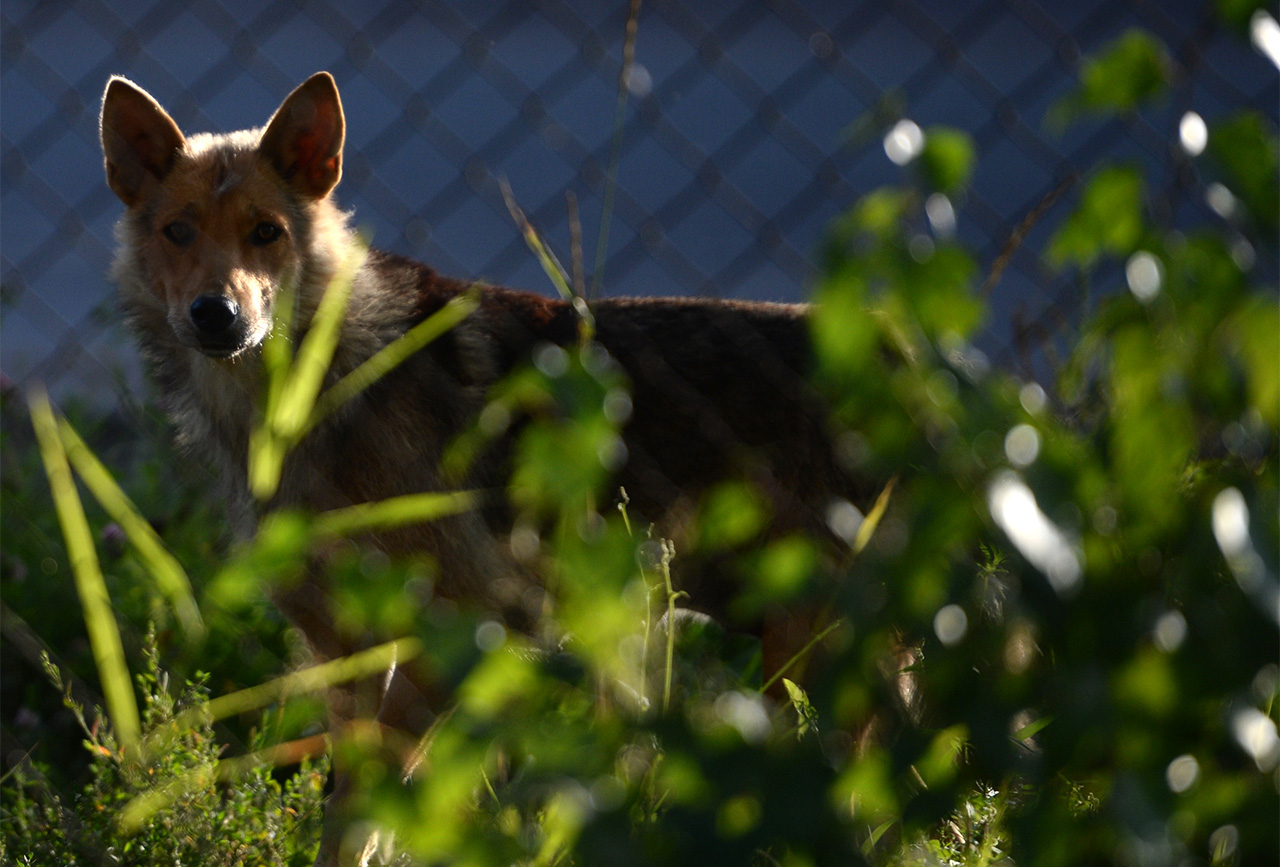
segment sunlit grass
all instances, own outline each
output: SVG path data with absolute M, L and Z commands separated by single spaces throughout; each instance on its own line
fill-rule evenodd
M 108 711 L 121 743 L 127 749 L 133 749 L 140 736 L 140 719 L 119 631 L 99 562 L 92 534 L 76 487 L 59 428 L 47 395 L 42 388 L 32 388 L 29 401 L 31 416 L 69 557 L 95 662 L 102 685 Z

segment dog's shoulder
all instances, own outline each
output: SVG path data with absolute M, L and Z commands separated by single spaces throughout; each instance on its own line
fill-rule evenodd
M 482 281 L 471 281 L 445 276 L 426 264 L 399 254 L 378 250 L 370 250 L 368 264 L 376 279 L 373 289 L 378 293 L 391 294 L 399 298 L 404 316 L 413 323 L 420 322 L 439 310 L 456 297 L 469 291 L 478 292 L 481 316 L 493 318 L 492 328 L 521 327 L 532 333 L 544 335 L 544 339 L 564 342 L 561 338 L 572 339 L 574 317 L 568 303 L 531 292 L 494 286 Z
M 487 387 L 528 360 L 538 344 L 548 342 L 569 346 L 577 337 L 577 319 L 569 303 L 529 292 L 444 276 L 426 264 L 395 253 L 371 250 L 365 268 L 366 276 L 348 319 L 348 328 L 376 336 L 383 345 L 443 309 L 450 301 L 468 292 L 476 293 L 478 306 L 465 320 L 433 341 L 423 355 L 460 385 Z

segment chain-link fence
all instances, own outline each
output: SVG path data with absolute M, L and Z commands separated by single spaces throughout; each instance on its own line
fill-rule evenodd
M 533 221 L 562 252 L 569 248 L 568 192 L 576 197 L 591 272 L 614 137 L 617 88 L 629 4 L 549 0 L 473 0 L 469 2 L 286 0 L 262 4 L 215 0 L 187 3 L 5 0 L 0 61 L 2 197 L 3 374 L 11 381 L 43 380 L 62 392 L 116 395 L 133 355 L 116 322 L 106 275 L 119 204 L 103 182 L 95 122 L 106 76 L 123 73 L 156 95 L 185 130 L 226 130 L 261 124 L 291 88 L 316 69 L 332 70 L 344 95 L 349 128 L 346 174 L 338 195 L 379 245 L 426 260 L 445 273 L 527 288 L 550 288 L 506 211 L 497 182 L 504 177 Z M 1108 156 L 1143 161 L 1164 208 L 1205 208 L 1195 171 L 1176 145 L 1179 118 L 1190 109 L 1209 119 L 1246 104 L 1277 115 L 1275 69 L 1215 24 L 1211 9 L 1201 2 L 964 0 L 790 0 L 678 3 L 649 1 L 642 8 L 628 104 L 618 129 L 617 190 L 603 271 L 605 294 L 695 294 L 794 301 L 806 295 L 824 226 L 871 188 L 901 180 L 904 171 L 887 158 L 882 136 L 897 117 L 957 127 L 973 135 L 979 157 L 970 191 L 955 203 L 958 236 L 989 266 L 1022 218 L 1066 177 Z M 1132 27 L 1149 29 L 1170 47 L 1179 70 L 1171 98 L 1133 117 L 1080 123 L 1061 135 L 1047 131 L 1046 113 L 1075 83 L 1079 61 Z M 993 316 L 982 346 L 999 364 L 1015 362 L 1024 337 L 1057 334 L 1080 310 L 1079 288 L 1037 259 L 1050 219 L 1017 251 L 991 297 Z

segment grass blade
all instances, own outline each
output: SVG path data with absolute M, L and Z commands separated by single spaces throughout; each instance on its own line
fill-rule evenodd
M 602 210 L 600 232 L 598 237 L 591 291 L 588 297 L 594 299 L 599 297 L 603 281 L 603 274 L 607 255 L 611 220 L 617 184 L 617 174 L 621 151 L 622 134 L 629 91 L 631 71 L 633 67 L 641 0 L 631 0 L 625 34 L 614 123 Z
M 93 542 L 92 535 L 72 474 L 58 429 L 58 424 L 44 388 L 32 388 L 29 400 L 30 412 L 81 603 L 92 652 L 102 685 L 107 710 L 120 743 L 127 749 L 136 745 L 140 736 L 140 719 L 120 636 Z
M 123 530 L 160 591 L 168 600 L 188 636 L 197 639 L 204 634 L 204 625 L 187 575 L 178 561 L 168 550 L 159 536 L 68 421 L 60 416 L 57 421 L 60 437 L 71 465 L 106 512 Z
M 250 490 L 258 501 L 268 500 L 277 491 L 285 456 L 307 430 L 317 398 L 339 342 L 347 304 L 358 272 L 367 257 L 368 246 L 358 242 L 343 261 L 327 287 L 312 317 L 296 354 L 290 362 L 291 335 L 294 312 L 291 292 L 281 293 L 272 332 L 263 346 L 263 361 L 267 382 L 267 397 L 263 420 L 251 431 L 248 470 Z
M 404 638 L 389 642 L 337 659 L 303 669 L 256 686 L 214 698 L 193 712 L 207 715 L 210 720 L 221 719 L 277 703 L 293 695 L 318 692 L 331 686 L 383 672 L 393 664 L 401 664 L 414 657 L 421 651 L 421 644 L 416 638 Z
M 1014 738 L 1020 741 L 1025 741 L 1030 739 L 1053 723 L 1054 716 L 1048 715 L 1032 722 L 1013 733 Z
M 261 358 L 265 384 L 265 395 L 263 416 L 250 432 L 248 475 L 250 489 L 258 499 L 266 499 L 275 491 L 282 469 L 286 449 L 262 419 L 274 418 L 292 363 L 293 355 L 292 334 L 296 294 L 291 283 L 284 283 L 274 304 L 272 328 L 263 342 Z
M 551 280 L 563 300 L 571 301 L 575 298 L 565 270 L 555 255 L 545 244 L 516 201 L 510 186 L 504 179 L 499 185 L 507 208 L 527 244 L 537 257 L 544 271 Z
M 882 491 L 872 509 L 863 520 L 856 533 L 853 549 L 855 554 L 860 553 L 870 541 L 874 532 L 887 509 L 897 479 L 895 477 L 890 480 Z
M 409 524 L 424 523 L 472 510 L 478 505 L 479 497 L 473 490 L 452 492 L 427 492 L 400 496 L 330 511 L 316 516 L 313 526 L 316 533 L 323 536 L 344 536 L 365 532 L 391 529 Z
M 315 404 L 304 430 L 309 431 L 334 411 L 443 334 L 459 324 L 477 308 L 480 302 L 478 290 L 474 288 L 452 299 L 441 309 L 383 348 L 320 395 Z
M 292 334 L 297 297 L 292 282 L 282 284 L 274 304 L 272 328 L 264 340 L 262 347 L 262 363 L 266 380 L 266 398 L 264 412 L 266 417 L 272 417 L 276 411 L 282 389 L 287 379 L 293 358 Z
M 223 695 L 188 709 L 177 715 L 172 724 L 157 730 L 148 738 L 144 751 L 152 755 L 164 749 L 172 738 L 197 726 L 282 702 L 293 696 L 318 692 L 335 685 L 384 672 L 394 664 L 402 664 L 419 654 L 423 648 L 416 638 L 401 638 L 337 659 L 302 669 L 258 685 Z
M 578 317 L 580 341 L 585 345 L 593 339 L 595 328 L 594 318 L 586 299 L 574 294 L 565 270 L 555 255 L 544 242 L 515 200 L 509 185 L 504 179 L 501 183 L 501 189 L 508 209 L 513 219 L 517 224 L 526 243 L 538 258 L 542 268 L 553 283 L 562 298 L 570 303 Z
M 116 820 L 126 833 L 134 833 L 140 830 L 154 814 L 211 785 L 219 776 L 217 766 L 211 763 L 199 767 L 159 786 L 148 788 L 128 802 L 118 814 Z
M 833 631 L 845 624 L 842 618 L 833 622 L 817 635 L 811 638 L 802 649 L 795 654 L 766 680 L 760 690 L 761 694 L 768 692 L 772 685 Z
M 357 273 L 367 254 L 367 246 L 357 245 L 345 259 L 326 289 L 303 337 L 274 413 L 266 420 L 271 428 L 288 441 L 295 441 L 309 419 L 338 345 L 347 305 Z
M 264 425 L 259 425 L 250 432 L 248 473 L 250 490 L 259 502 L 268 499 L 276 493 L 283 470 L 283 463 L 287 450 L 283 440 L 276 436 Z
M 664 668 L 664 682 L 662 710 L 664 714 L 669 713 L 674 665 L 674 654 L 676 627 L 675 607 L 680 594 L 674 591 L 670 566 L 675 554 L 674 543 L 663 539 L 662 546 L 663 552 L 660 567 L 663 575 L 667 606 L 666 619 L 667 624 L 666 649 Z
M 418 655 L 423 648 L 416 638 L 402 638 L 344 657 L 294 672 L 259 685 L 224 695 L 183 711 L 169 724 L 152 732 L 143 746 L 146 755 L 155 756 L 167 749 L 172 740 L 183 733 L 215 721 L 286 701 L 292 696 L 319 692 L 338 684 L 379 674 Z M 206 785 L 214 778 L 225 779 L 249 769 L 255 761 L 285 759 L 296 761 L 303 757 L 299 751 L 284 745 L 271 752 L 199 768 L 160 787 L 147 790 L 128 803 L 120 813 L 122 827 L 136 829 L 158 810 L 162 809 L 184 795 Z M 307 755 L 318 754 L 317 744 L 311 739 L 305 742 Z

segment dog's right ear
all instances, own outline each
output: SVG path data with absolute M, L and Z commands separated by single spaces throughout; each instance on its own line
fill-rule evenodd
M 150 95 L 127 79 L 115 75 L 109 80 L 104 94 L 100 126 L 108 185 L 127 206 L 132 207 L 143 199 L 148 186 L 164 179 L 173 167 L 180 152 L 185 147 L 185 139 L 175 122 Z

